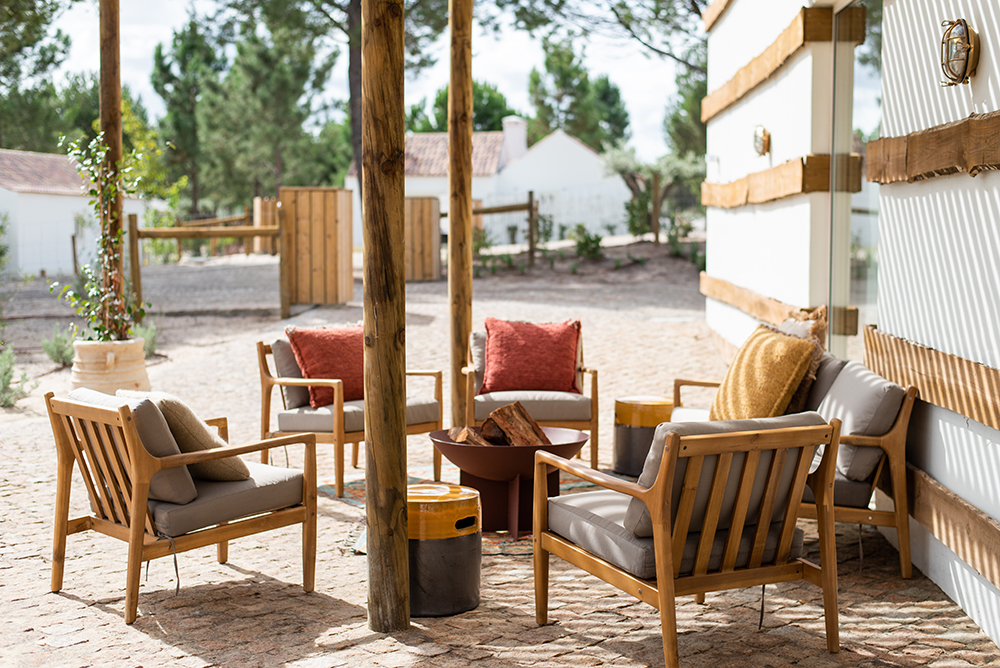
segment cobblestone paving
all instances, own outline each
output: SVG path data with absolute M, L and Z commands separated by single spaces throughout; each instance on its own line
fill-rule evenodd
M 559 560 L 552 559 L 550 624 L 540 628 L 534 621 L 531 558 L 526 556 L 484 556 L 481 606 L 453 617 L 415 619 L 407 632 L 377 634 L 367 627 L 366 558 L 350 549 L 363 527 L 363 511 L 344 502 L 320 497 L 317 591 L 302 592 L 299 534 L 292 527 L 231 543 L 229 564 L 217 564 L 211 548 L 180 554 L 180 594 L 170 558 L 153 561 L 141 589 L 138 620 L 131 627 L 123 623 L 126 544 L 87 532 L 69 537 L 65 584 L 58 595 L 49 592 L 55 456 L 41 394 L 69 391 L 69 371 L 50 371 L 31 343 L 33 322 L 17 320 L 6 331 L 40 386 L 14 409 L 0 409 L 0 439 L 5 463 L 0 481 L 0 666 L 302 666 L 461 667 L 662 666 L 659 613 Z M 826 652 L 820 596 L 816 588 L 802 582 L 767 587 L 764 627 L 758 631 L 759 588 L 709 595 L 704 605 L 683 598 L 676 604 L 683 666 L 801 666 L 813 668 L 908 666 L 1000 666 L 998 648 L 935 585 L 917 572 L 909 582 L 899 578 L 896 550 L 874 529 L 863 529 L 864 569 L 859 571 L 857 526 L 838 526 L 842 650 L 837 655 Z M 696 272 L 687 263 L 660 259 L 639 271 L 624 270 L 603 276 L 545 278 L 545 274 L 476 280 L 475 324 L 490 316 L 536 320 L 582 319 L 587 363 L 601 370 L 601 467 L 610 467 L 614 396 L 666 392 L 673 377 L 718 378 L 724 371 L 705 325 Z M 233 442 L 251 441 L 259 434 L 259 396 L 254 341 L 276 338 L 285 324 L 272 316 L 158 316 L 161 359 L 148 368 L 153 386 L 185 398 L 205 416 L 228 415 Z M 228 282 L 257 287 L 257 302 L 245 291 L 238 307 L 270 306 L 272 264 L 238 264 L 222 272 L 216 264 L 151 272 L 146 293 L 174 305 L 163 310 L 194 312 L 203 304 L 219 305 Z M 408 285 L 408 367 L 447 369 L 448 303 L 445 283 Z M 358 300 L 345 306 L 311 309 L 292 318 L 297 326 L 358 321 L 362 315 Z M 430 465 L 426 437 L 409 437 L 410 466 Z M 333 478 L 331 450 L 320 448 L 320 477 Z M 87 512 L 83 491 L 77 486 L 71 503 L 75 515 Z M 217 290 L 177 291 L 176 285 L 215 285 Z M 816 551 L 814 528 L 806 521 L 807 549 Z

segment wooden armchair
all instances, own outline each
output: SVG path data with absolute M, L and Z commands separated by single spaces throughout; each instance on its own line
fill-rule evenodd
M 553 554 L 659 609 L 666 667 L 678 667 L 675 596 L 804 579 L 822 588 L 828 651 L 839 652 L 836 557 L 833 527 L 832 488 L 840 425 L 836 419 L 827 425 L 815 412 L 769 419 L 659 425 L 650 455 L 637 484 L 625 481 L 545 452 L 537 452 L 534 497 L 534 562 L 536 621 L 547 624 L 549 555 Z M 823 461 L 810 480 L 817 493 L 819 540 L 822 568 L 800 558 L 803 533 L 794 525 L 816 445 L 825 446 Z M 600 486 L 602 490 L 549 498 L 543 480 L 552 466 Z
M 261 408 L 261 439 L 267 439 L 309 432 L 315 433 L 316 443 L 333 443 L 335 459 L 335 494 L 341 498 L 344 493 L 344 444 L 353 444 L 351 463 L 356 468 L 358 464 L 360 442 L 365 441 L 363 400 L 344 401 L 343 382 L 338 379 L 303 378 L 287 340 L 280 339 L 273 344 L 257 343 L 257 350 L 262 393 Z M 406 411 L 406 434 L 420 434 L 443 429 L 443 405 L 442 372 L 431 370 L 409 370 L 405 373 L 409 377 L 432 377 L 435 383 L 434 396 L 408 396 Z M 334 401 L 330 406 L 310 408 L 307 389 L 311 386 L 333 388 Z M 271 404 L 274 387 L 280 387 L 283 407 L 277 414 L 277 429 L 271 429 Z M 442 455 L 431 442 L 433 450 L 433 476 L 436 481 L 441 479 Z M 304 391 L 304 398 L 297 398 L 288 388 Z M 267 462 L 269 454 L 267 449 L 261 451 L 261 461 Z M 272 373 L 268 358 L 274 361 L 277 373 Z
M 841 460 L 835 473 L 834 512 L 835 521 L 896 528 L 901 574 L 904 579 L 912 578 L 911 552 L 909 530 L 905 451 L 908 424 L 918 392 L 916 387 L 902 388 L 878 376 L 857 362 L 846 362 L 825 354 L 806 404 L 806 410 L 817 410 L 825 419 L 839 418 L 843 423 L 840 445 Z M 681 401 L 681 388 L 685 386 L 718 387 L 717 381 L 674 380 L 674 421 L 707 419 L 708 410 L 685 407 Z M 869 508 L 876 484 L 890 495 L 894 507 L 892 511 L 877 511 Z M 817 513 L 811 488 L 806 488 L 800 512 L 801 517 L 815 519 Z M 856 464 L 864 457 L 868 465 L 858 468 Z
M 302 524 L 304 590 L 313 592 L 315 580 L 316 512 L 315 438 L 309 433 L 270 441 L 162 456 L 150 455 L 140 436 L 140 430 L 149 438 L 150 425 L 142 426 L 140 416 L 124 403 L 116 409 L 55 397 L 51 392 L 44 396 L 57 449 L 58 463 L 51 591 L 62 589 L 67 535 L 92 530 L 128 542 L 125 619 L 129 625 L 136 620 L 141 562 L 215 544 L 220 564 L 228 560 L 228 540 L 294 524 Z M 248 463 L 251 479 L 238 482 L 208 482 L 187 478 L 195 498 L 184 504 L 150 499 L 151 486 L 161 490 L 166 472 L 187 475 L 186 465 L 216 460 L 293 443 L 305 445 L 305 468 L 301 471 Z M 92 515 L 69 519 L 69 508 L 73 467 L 80 471 L 90 500 Z M 229 438 L 226 418 L 206 421 L 217 428 L 222 439 Z
M 599 424 L 598 373 L 596 369 L 584 366 L 581 344 L 578 349 L 577 373 L 579 388 L 584 388 L 583 377 L 590 376 L 590 396 L 566 392 L 544 391 L 507 391 L 478 394 L 483 382 L 485 363 L 486 331 L 471 332 L 467 365 L 461 369 L 466 378 L 465 426 L 475 426 L 487 418 L 492 410 L 519 400 L 539 426 L 543 426 L 585 430 L 589 432 L 590 464 L 595 470 L 598 466 L 598 428 Z

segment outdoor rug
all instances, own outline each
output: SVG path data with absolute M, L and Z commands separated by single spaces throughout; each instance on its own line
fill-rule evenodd
M 482 554 L 487 555 L 527 556 L 533 553 L 532 539 L 530 534 L 521 534 L 516 542 L 508 532 L 483 532 Z M 340 498 L 336 497 L 333 482 L 320 483 L 318 490 L 320 495 L 361 508 L 365 507 L 365 481 L 363 468 L 345 471 L 344 497 Z M 568 475 L 560 481 L 560 494 L 582 491 L 595 488 L 593 484 Z M 415 467 L 408 470 L 407 484 L 414 484 L 431 482 L 433 477 L 432 467 Z M 442 468 L 442 482 L 459 484 L 460 472 L 457 466 L 445 462 Z M 365 536 L 364 532 L 353 547 L 356 552 L 364 552 Z

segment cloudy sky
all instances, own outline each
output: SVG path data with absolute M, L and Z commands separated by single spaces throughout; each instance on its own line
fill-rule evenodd
M 673 65 L 658 58 L 647 58 L 639 48 L 629 43 L 594 40 L 586 44 L 585 61 L 592 76 L 606 74 L 620 88 L 631 118 L 632 142 L 641 158 L 652 161 L 666 151 L 661 128 L 665 106 L 675 90 Z M 138 94 L 153 117 L 158 118 L 164 114 L 163 103 L 149 83 L 155 44 L 170 42 L 174 30 L 186 22 L 190 6 L 202 12 L 214 8 L 215 2 L 183 0 L 120 0 L 122 81 Z M 496 85 L 514 109 L 527 113 L 532 111 L 528 99 L 528 79 L 533 66 L 542 70 L 543 56 L 540 43 L 521 32 L 506 31 L 499 40 L 476 30 L 473 42 L 473 78 Z M 62 68 L 64 73 L 99 69 L 97 2 L 76 3 L 56 24 L 70 35 L 73 43 L 71 54 Z M 436 91 L 448 82 L 448 44 L 446 36 L 433 47 L 439 63 L 414 79 L 407 78 L 405 86 L 406 105 L 414 104 L 425 98 L 432 100 Z M 327 85 L 326 94 L 330 99 L 347 99 L 347 58 L 341 56 Z

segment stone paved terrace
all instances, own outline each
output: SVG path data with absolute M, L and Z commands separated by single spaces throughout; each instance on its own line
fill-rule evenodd
M 181 554 L 179 595 L 170 558 L 153 561 L 141 588 L 138 620 L 131 627 L 123 623 L 125 544 L 92 533 L 70 536 L 64 591 L 49 593 L 55 455 L 41 396 L 46 391 L 69 391 L 69 371 L 52 371 L 39 352 L 38 332 L 48 335 L 57 320 L 17 319 L 4 332 L 40 386 L 14 409 L 0 409 L 0 441 L 5 463 L 0 482 L 0 666 L 310 666 L 459 667 L 662 666 L 658 612 L 555 558 L 552 562 L 550 626 L 535 625 L 530 556 L 484 556 L 481 606 L 454 617 L 414 619 L 409 631 L 387 635 L 368 630 L 366 619 L 366 558 L 350 549 L 363 528 L 363 510 L 342 501 L 320 496 L 317 589 L 309 595 L 301 591 L 299 532 L 290 528 L 231 543 L 229 564 L 219 565 L 212 548 Z M 864 564 L 859 564 L 858 527 L 838 525 L 842 652 L 826 652 L 819 590 L 803 582 L 768 586 L 763 630 L 757 628 L 760 592 L 757 588 L 709 595 L 704 605 L 680 598 L 677 608 L 682 666 L 807 666 L 811 668 L 909 666 L 1000 666 L 999 650 L 958 607 L 918 571 L 910 581 L 900 580 L 896 550 L 873 529 L 863 529 Z M 646 248 L 651 262 L 615 271 L 492 277 L 475 281 L 477 325 L 488 315 L 531 320 L 582 319 L 587 363 L 601 369 L 601 468 L 610 467 L 614 396 L 666 391 L 673 377 L 718 378 L 725 372 L 706 327 L 696 271 L 686 262 L 666 259 Z M 275 338 L 285 325 L 265 310 L 276 306 L 276 271 L 273 264 L 234 259 L 198 266 L 159 268 L 148 272 L 147 294 L 161 310 L 188 315 L 157 316 L 162 356 L 148 368 L 154 386 L 190 401 L 205 416 L 228 415 L 234 443 L 255 439 L 259 429 L 259 393 L 253 342 Z M 413 368 L 447 368 L 448 304 L 445 282 L 408 285 L 408 365 Z M 361 319 L 361 303 L 309 310 L 292 318 L 299 325 L 353 322 Z M 44 314 L 56 311 L 38 284 L 21 289 L 8 312 Z M 410 467 L 428 466 L 430 449 L 426 437 L 410 437 Z M 332 479 L 331 448 L 320 448 L 320 478 Z M 87 512 L 82 488 L 74 487 L 73 513 Z M 814 527 L 804 521 L 811 558 L 817 559 Z M 225 303 L 231 315 L 189 315 Z M 178 285 L 200 286 L 198 290 L 177 290 Z M 233 285 L 243 290 L 219 295 Z

